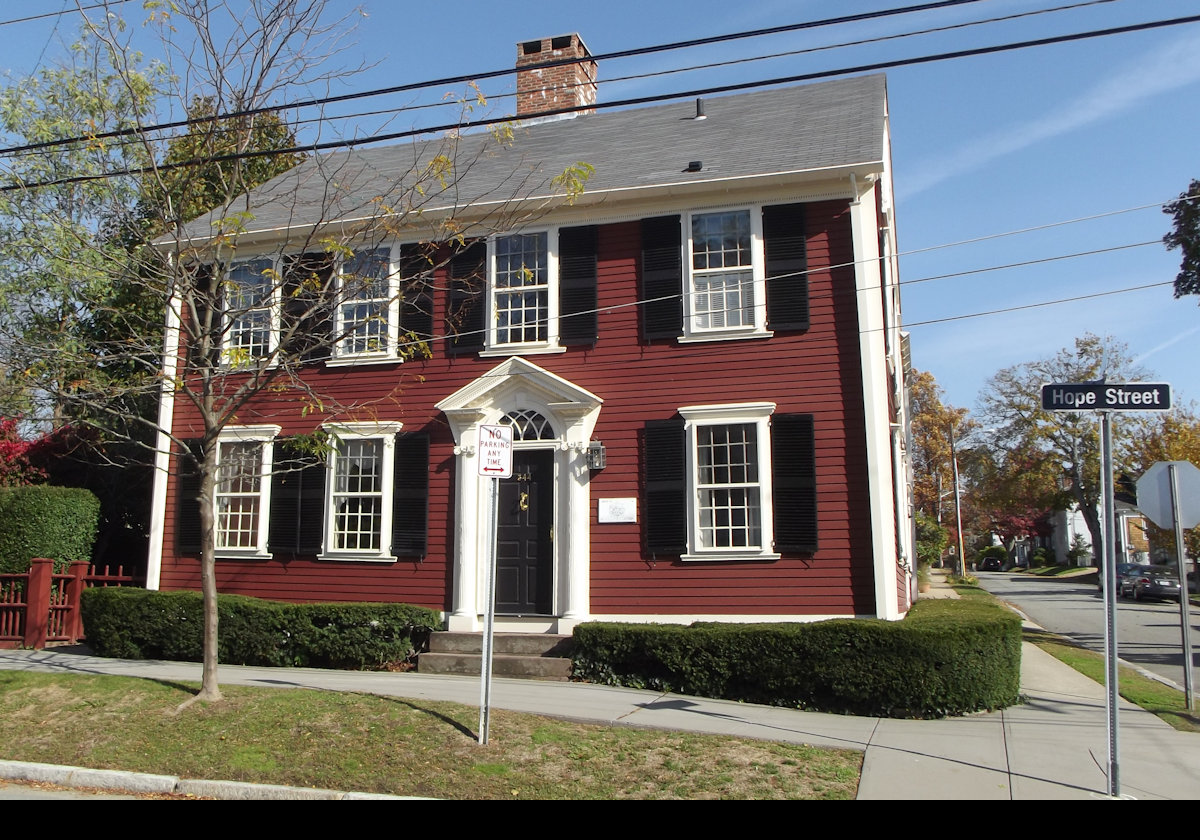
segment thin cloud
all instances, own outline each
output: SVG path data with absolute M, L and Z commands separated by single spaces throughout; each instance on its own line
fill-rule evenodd
M 906 178 L 900 191 L 902 200 L 924 191 L 942 182 L 978 169 L 994 160 L 1125 112 L 1154 96 L 1176 90 L 1200 80 L 1200 34 L 1190 34 L 1147 52 L 1138 61 L 1117 70 L 1076 99 L 1039 118 L 1014 125 L 1001 132 L 977 140 L 950 154 L 929 162 L 911 177 Z

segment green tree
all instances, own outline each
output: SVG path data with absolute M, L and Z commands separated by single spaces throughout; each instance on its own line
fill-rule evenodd
M 914 505 L 936 522 L 944 522 L 944 511 L 949 511 L 953 520 L 953 475 L 951 435 L 960 440 L 970 433 L 974 424 L 968 419 L 966 410 L 944 404 L 942 391 L 931 372 L 914 370 L 910 382 L 909 398 L 910 402 L 912 446 L 911 453 L 914 477 Z
M 358 419 L 374 411 L 380 396 L 349 394 L 340 401 L 320 390 L 307 362 L 357 334 L 355 324 L 336 335 L 329 315 L 379 289 L 376 278 L 335 269 L 361 252 L 399 238 L 440 244 L 404 266 L 388 307 L 420 299 L 433 268 L 467 246 L 476 229 L 509 230 L 551 209 L 548 193 L 568 202 L 581 190 L 590 168 L 577 164 L 558 177 L 532 177 L 521 160 L 505 201 L 474 213 L 461 185 L 472 164 L 512 140 L 503 132 L 467 136 L 453 132 L 402 150 L 410 165 L 388 183 L 348 151 L 332 153 L 285 172 L 263 186 L 262 205 L 303 208 L 305 225 L 281 241 L 253 243 L 255 257 L 271 246 L 282 268 L 254 266 L 245 259 L 231 270 L 258 207 L 247 195 L 264 172 L 240 155 L 260 143 L 281 151 L 291 130 L 287 115 L 221 118 L 232 109 L 263 110 L 336 80 L 328 62 L 348 28 L 344 20 L 329 20 L 324 0 L 264 0 L 243 6 L 191 0 L 147 4 L 172 74 L 164 80 L 155 113 L 189 109 L 201 115 L 190 136 L 169 147 L 157 132 L 143 131 L 99 143 L 106 148 L 135 149 L 142 168 L 136 179 L 104 177 L 95 181 L 115 210 L 105 230 L 116 233 L 57 244 L 56 257 L 81 260 L 96 271 L 97 284 L 74 303 L 98 325 L 85 341 L 27 330 L 42 301 L 12 311 L 14 330 L 31 360 L 54 357 L 54 366 L 33 364 L 24 373 L 27 392 L 48 394 L 64 415 L 119 431 L 126 420 L 144 425 L 159 469 L 191 469 L 200 525 L 199 573 L 205 608 L 202 684 L 197 700 L 220 699 L 217 675 L 216 494 L 220 435 L 259 393 L 269 392 L 278 403 L 331 420 Z M 141 87 L 126 29 L 111 14 L 90 32 L 102 46 L 97 72 L 114 76 L 116 91 Z M 126 409 L 169 390 L 174 406 L 186 405 L 196 427 L 176 436 L 170 420 Z M 331 443 L 314 434 L 307 448 L 320 450 Z M 123 307 L 114 289 L 144 305 Z M 76 124 L 50 136 L 72 136 L 81 130 Z M 33 268 L 16 261 L 11 278 Z M 421 352 L 419 343 L 405 342 L 404 352 Z M 140 116 L 125 115 L 122 124 L 139 125 Z M 212 207 L 198 220 L 188 220 L 205 205 Z M 30 184 L 25 191 L 35 198 L 43 188 Z M 276 472 L 296 465 L 275 461 Z M 468 109 L 482 98 L 460 102 Z M 41 209 L 33 200 L 25 212 Z
M 1169 250 L 1180 249 L 1182 253 L 1181 267 L 1175 281 L 1174 296 L 1179 298 L 1189 294 L 1200 295 L 1200 180 L 1192 180 L 1187 191 L 1181 194 L 1178 199 L 1165 205 L 1164 212 L 1173 217 L 1173 230 L 1164 236 L 1164 242 Z
M 1041 408 L 1041 386 L 1046 383 L 1095 381 L 1105 377 L 1114 381 L 1135 381 L 1147 378 L 1148 373 L 1131 362 L 1125 345 L 1112 338 L 1086 334 L 1048 358 L 1002 369 L 990 378 L 981 398 L 981 413 L 986 424 L 993 427 L 992 438 L 996 453 L 1008 459 L 1008 465 L 998 468 L 1010 481 L 1009 497 L 1019 494 L 1035 508 L 1041 499 L 1061 501 L 1067 499 L 1077 505 L 1089 529 L 1097 564 L 1103 556 L 1103 536 L 1100 517 L 1101 481 L 1099 418 L 1095 412 L 1048 412 Z M 1131 421 L 1124 412 L 1113 413 L 1114 458 Z

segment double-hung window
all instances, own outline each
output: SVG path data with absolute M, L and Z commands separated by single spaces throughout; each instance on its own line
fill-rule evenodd
M 491 242 L 491 261 L 492 265 L 489 302 L 491 322 L 488 332 L 488 350 L 498 352 L 553 352 L 559 349 L 558 310 L 558 271 L 557 236 L 553 230 L 497 236 Z
M 687 252 L 684 324 L 684 339 L 705 340 L 766 335 L 765 294 L 761 212 L 744 208 L 711 212 L 695 212 L 686 217 Z
M 272 449 L 270 442 L 280 430 L 277 426 L 232 427 L 224 432 L 218 442 L 218 476 L 214 494 L 215 530 L 215 545 L 218 555 L 230 557 L 266 556 L 270 483 L 267 478 L 271 471 Z
M 686 407 L 679 410 L 685 422 L 687 465 L 690 478 L 688 538 L 689 552 L 683 559 L 776 559 L 779 555 L 773 551 L 773 531 L 770 418 L 775 406 L 771 402 Z
M 391 560 L 392 490 L 394 477 L 395 437 L 400 428 L 400 423 L 354 423 L 332 427 L 333 440 L 328 460 L 327 501 L 325 555 L 336 559 Z
M 277 324 L 277 273 L 270 257 L 232 262 L 226 275 L 222 297 L 225 316 L 223 354 L 226 363 L 234 366 L 268 356 L 274 349 Z
M 395 355 L 397 340 L 397 299 L 392 287 L 393 276 L 391 250 L 387 247 L 360 251 L 346 260 L 341 267 L 336 329 L 339 340 L 337 353 L 338 357 L 381 357 L 390 358 Z

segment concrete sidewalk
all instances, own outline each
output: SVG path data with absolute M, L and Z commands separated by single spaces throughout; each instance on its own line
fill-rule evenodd
M 1003 711 L 928 721 L 842 716 L 587 684 L 495 679 L 492 694 L 494 707 L 610 725 L 630 725 L 864 750 L 865 757 L 858 799 L 1107 799 L 1107 735 L 1104 688 L 1030 644 L 1024 645 L 1021 684 L 1026 703 Z M 1178 732 L 1141 708 L 1121 703 L 1118 776 L 1122 797 L 1141 799 L 1194 799 L 1200 796 L 1200 734 Z M 298 687 L 479 704 L 479 680 L 475 677 L 220 666 L 221 683 L 270 687 Z M 0 668 L 68 673 L 110 674 L 176 681 L 200 681 L 200 664 L 116 660 L 48 650 L 44 651 L 0 651 Z M 347 798 L 342 793 L 205 782 L 220 798 Z M 29 765 L 0 761 L 0 778 L 18 778 Z M 71 768 L 39 770 L 45 782 L 55 773 L 66 779 Z

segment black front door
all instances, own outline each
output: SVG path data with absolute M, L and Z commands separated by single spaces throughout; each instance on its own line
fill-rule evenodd
M 513 476 L 500 482 L 496 540 L 497 544 L 496 610 L 498 614 L 516 615 L 534 614 L 548 615 L 552 612 L 553 496 L 553 450 L 516 450 L 513 454 Z

